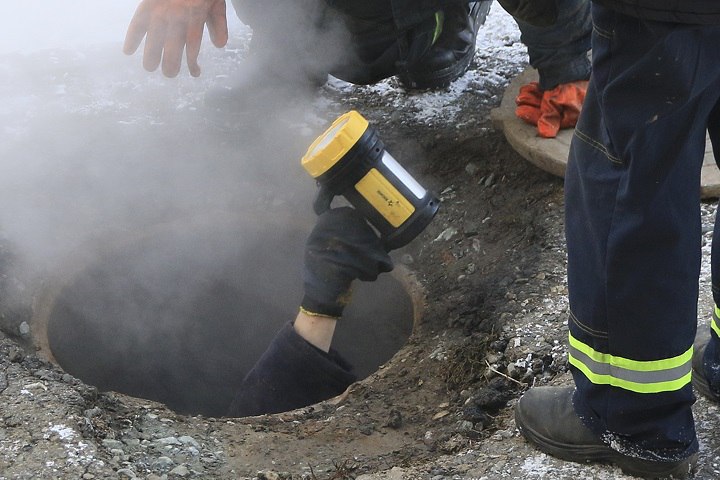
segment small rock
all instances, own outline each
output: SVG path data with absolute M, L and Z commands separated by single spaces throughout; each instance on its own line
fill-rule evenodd
M 471 404 L 472 405 L 466 405 L 463 409 L 463 416 L 464 420 L 468 422 L 472 425 L 479 424 L 485 426 L 490 424 L 492 419 L 479 407 Z
M 439 466 L 435 466 L 431 468 L 430 473 L 431 475 L 438 476 L 443 476 L 448 475 L 448 471 L 443 467 Z
M 539 358 L 537 358 L 532 361 L 531 367 L 532 373 L 537 374 L 542 373 L 545 367 L 543 360 Z
M 433 240 L 434 242 L 442 240 L 444 241 L 448 241 L 454 237 L 458 232 L 456 228 L 452 227 L 448 227 L 442 232 Z
M 465 420 L 458 422 L 457 426 L 457 430 L 461 432 L 467 432 L 472 430 L 474 426 L 473 422 Z
M 121 459 L 123 458 L 125 454 L 124 450 L 123 450 L 119 448 L 115 448 L 110 450 L 110 454 Z
M 183 465 L 179 465 L 173 469 L 169 472 L 172 475 L 178 476 L 183 478 L 189 475 L 190 473 L 189 469 Z
M 275 472 L 271 471 L 259 471 L 258 473 L 257 471 L 257 476 L 258 480 L 281 480 L 281 478 L 279 474 Z
M 469 162 L 466 166 L 465 168 L 465 172 L 470 175 L 474 175 L 479 171 L 479 167 L 474 163 L 473 162 Z
M 394 409 L 390 411 L 388 420 L 386 426 L 393 429 L 399 429 L 402 425 L 402 416 L 399 410 Z
M 178 438 L 179 442 L 180 442 L 184 445 L 189 445 L 194 447 L 199 450 L 200 446 L 200 445 L 193 437 L 185 435 L 187 436 L 182 436 Z
M 22 337 L 28 337 L 31 331 L 29 324 L 25 321 L 24 321 L 19 325 L 18 330 L 19 332 Z
M 474 236 L 478 234 L 480 230 L 480 223 L 476 221 L 472 220 L 466 220 L 463 225 L 463 232 L 466 237 L 470 237 Z
M 118 476 L 119 478 L 123 478 L 136 479 L 136 475 L 133 470 L 132 470 L 128 468 L 124 468 L 117 471 Z
M 152 464 L 153 468 L 159 469 L 162 470 L 167 469 L 174 465 L 174 464 L 173 460 L 168 457 L 164 456 L 161 456 L 156 459 Z
M 121 441 L 116 440 L 112 439 L 103 439 L 102 441 L 102 445 L 106 448 L 110 450 L 117 449 L 122 449 L 123 445 Z
M 18 363 L 22 361 L 24 357 L 23 353 L 21 349 L 15 346 L 11 346 L 8 351 L 8 359 L 13 363 Z
M 170 436 L 172 437 L 167 437 L 159 439 L 156 442 L 157 444 L 165 446 L 169 445 L 173 445 L 178 446 L 182 445 L 182 442 L 175 437 Z
M 494 411 L 498 410 L 506 405 L 508 398 L 506 395 L 496 390 L 487 388 L 481 388 L 476 391 L 471 400 L 472 403 L 485 410 Z
M 486 359 L 490 364 L 494 364 L 501 360 L 502 356 L 502 355 L 495 353 L 491 353 L 487 355 Z
M 361 433 L 368 436 L 372 434 L 374 430 L 374 425 L 370 424 L 368 425 L 362 425 L 359 429 L 360 433 Z
M 98 416 L 102 414 L 102 410 L 98 407 L 93 407 L 95 408 L 85 410 L 84 412 L 84 416 L 88 418 L 93 418 Z M 113 447 L 107 447 L 110 448 L 115 448 Z
M 432 420 L 437 420 L 441 419 L 450 414 L 450 412 L 446 410 L 441 410 L 432 417 Z

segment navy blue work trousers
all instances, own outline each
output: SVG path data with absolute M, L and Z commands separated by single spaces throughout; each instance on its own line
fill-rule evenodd
M 577 389 L 574 399 L 575 410 L 588 426 L 618 449 L 642 458 L 669 461 L 687 457 L 698 449 L 691 407 L 694 397 L 690 381 L 692 353 L 697 321 L 698 281 L 701 259 L 700 176 L 708 130 L 717 160 L 720 153 L 720 27 L 704 27 L 641 20 L 593 5 L 593 72 L 584 105 L 572 142 L 565 183 L 566 230 L 568 257 L 570 360 Z M 712 266 L 720 265 L 716 247 Z M 713 277 L 720 279 L 718 267 L 713 269 Z
M 591 71 L 588 53 L 590 49 L 592 26 L 590 11 L 591 0 L 557 0 L 558 10 L 558 19 L 554 25 L 546 27 L 538 27 L 515 19 L 521 32 L 521 41 L 526 45 L 531 66 L 538 70 L 540 89 L 549 90 L 562 83 L 588 79 Z

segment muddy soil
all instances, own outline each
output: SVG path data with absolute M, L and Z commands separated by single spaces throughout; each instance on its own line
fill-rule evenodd
M 22 242 L 9 234 L 0 238 L 0 447 L 0 479 L 74 478 L 211 479 L 407 480 L 484 479 L 627 479 L 614 467 L 563 463 L 539 453 L 522 440 L 514 425 L 513 406 L 520 394 L 531 385 L 568 383 L 566 349 L 566 295 L 562 181 L 536 168 L 516 154 L 489 121 L 490 110 L 499 104 L 505 84 L 527 65 L 517 32 L 509 28 L 481 33 L 479 50 L 470 72 L 448 91 L 439 93 L 404 92 L 392 78 L 373 87 L 355 87 L 333 80 L 309 101 L 292 107 L 302 120 L 286 123 L 306 144 L 337 114 L 356 107 L 379 129 L 389 151 L 427 187 L 441 195 L 442 207 L 429 228 L 409 246 L 392 254 L 396 262 L 412 270 L 423 291 L 424 311 L 407 344 L 373 374 L 350 387 L 342 397 L 285 414 L 239 419 L 181 415 L 161 404 L 88 385 L 49 361 L 33 323 L 42 298 L 57 280 L 56 265 L 72 263 L 73 254 L 28 270 Z M 229 153 L 238 147 L 237 129 L 247 118 L 219 118 L 202 107 L 193 88 L 180 83 L 184 107 L 168 108 L 161 96 L 154 113 L 165 125 L 147 121 L 127 103 L 139 86 L 155 93 L 168 86 L 149 84 L 129 63 L 123 73 L 146 84 L 116 84 L 95 80 L 123 96 L 122 112 L 153 132 L 176 126 L 176 118 L 205 118 L 192 141 L 180 141 L 174 153 L 179 159 L 198 142 L 220 142 Z M 297 208 L 297 217 L 311 221 L 309 203 L 312 187 L 296 193 L 285 185 L 307 184 L 307 178 L 289 179 L 256 165 L 264 186 L 269 178 L 278 189 L 256 196 L 256 208 Z M 720 440 L 713 418 L 718 408 L 700 399 L 697 412 L 702 448 L 698 478 L 708 479 L 720 476 Z M 147 211 L 139 215 L 141 225 L 151 225 L 183 212 L 183 208 Z M 97 114 L 82 118 L 83 129 L 118 109 L 100 103 Z M 703 204 L 703 225 L 711 226 L 715 207 Z M 702 311 L 709 312 L 709 286 L 703 281 Z M 489 20 L 510 25 L 495 5 Z M 296 147 L 277 153 L 297 162 Z M 228 180 L 246 188 L 252 181 L 234 176 Z M 216 202 L 236 206 L 230 194 Z M 706 228 L 704 252 L 708 256 L 710 228 Z M 130 142 L 112 146 L 136 152 Z M 198 171 L 180 169 L 181 173 L 192 178 Z M 92 208 L 87 223 L 95 226 Z M 247 37 L 239 37 L 238 51 Z

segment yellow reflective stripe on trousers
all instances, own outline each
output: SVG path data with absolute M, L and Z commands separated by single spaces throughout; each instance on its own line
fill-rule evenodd
M 715 304 L 711 322 L 711 327 L 714 332 L 720 337 L 720 308 L 716 305 Z
M 608 385 L 639 393 L 655 393 L 676 391 L 691 383 L 691 377 L 693 348 L 692 346 L 684 353 L 678 356 L 666 359 L 650 361 L 638 361 L 599 352 L 575 338 L 570 333 L 569 338 L 569 363 L 579 369 L 592 383 L 600 385 Z

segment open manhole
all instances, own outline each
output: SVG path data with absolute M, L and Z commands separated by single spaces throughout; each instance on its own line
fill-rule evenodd
M 301 271 L 304 242 L 309 230 L 286 224 L 261 224 L 254 219 L 229 223 L 172 225 L 119 245 L 95 257 L 52 292 L 37 319 L 52 357 L 65 371 L 102 390 L 111 390 L 164 403 L 178 413 L 224 416 L 240 382 L 281 327 L 296 316 L 302 293 Z M 365 378 L 393 356 L 405 344 L 413 329 L 419 302 L 412 297 L 408 274 L 383 275 L 374 283 L 355 282 L 353 301 L 337 328 L 333 346 L 354 365 L 359 378 Z

